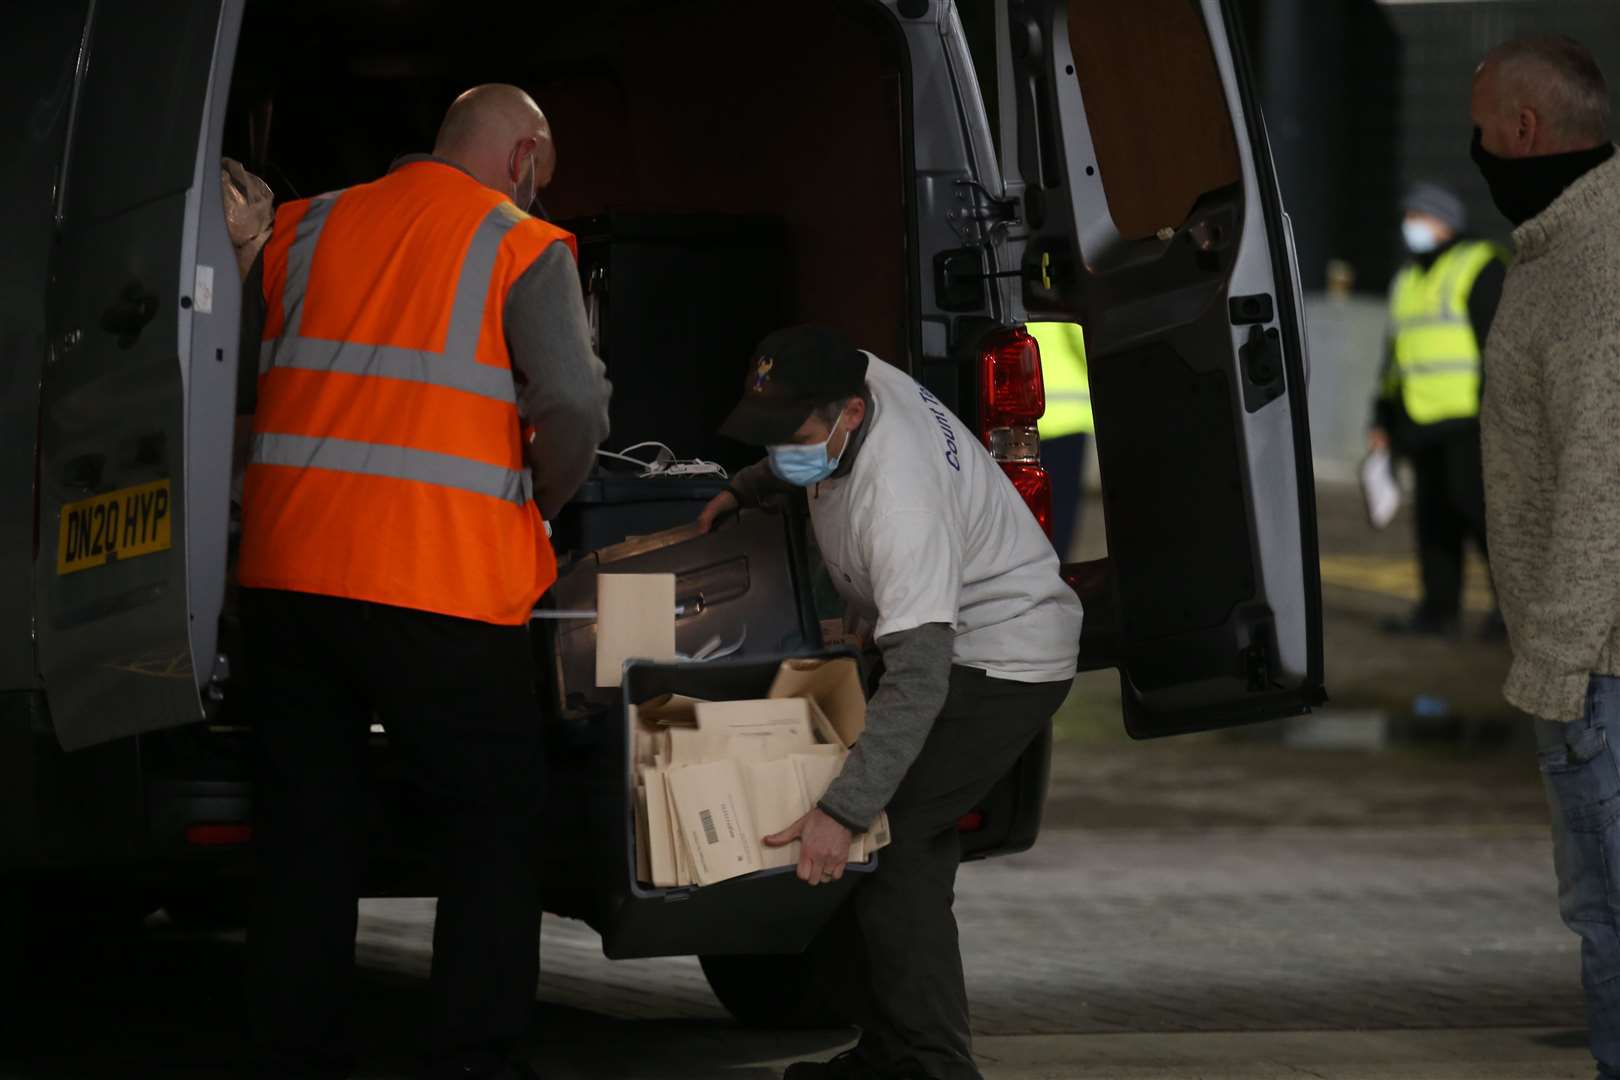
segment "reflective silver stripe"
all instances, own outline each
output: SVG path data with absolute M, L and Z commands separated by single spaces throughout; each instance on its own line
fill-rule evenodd
M 515 388 L 510 371 L 471 359 L 392 346 L 367 345 L 302 337 L 283 338 L 261 343 L 261 370 L 266 370 L 272 359 L 278 367 L 393 379 L 454 389 L 505 404 L 515 404 Z
M 303 304 L 307 291 L 310 271 L 326 215 L 336 200 L 335 196 L 314 198 L 295 228 L 294 238 L 289 248 L 286 274 L 283 291 L 283 301 L 285 316 L 283 334 L 295 337 L 299 331 Z
M 510 370 L 477 362 L 475 356 L 496 262 L 503 238 L 524 216 L 505 200 L 491 209 L 476 228 L 461 264 L 443 353 L 388 346 L 365 345 L 299 336 L 292 312 L 301 309 L 316 241 L 330 200 L 312 205 L 304 220 L 316 215 L 316 205 L 322 209 L 307 234 L 301 220 L 290 254 L 284 303 L 290 304 L 284 336 L 261 343 L 260 373 L 274 366 L 396 379 L 455 389 L 508 404 L 516 403 L 515 385 Z M 292 276 L 295 265 L 302 271 L 296 279 Z
M 1477 371 L 1481 365 L 1475 360 L 1443 360 L 1402 363 L 1399 367 L 1403 374 L 1439 374 Z
M 1467 321 L 1466 297 L 1462 297 L 1462 309 L 1458 310 L 1456 293 L 1458 284 L 1467 268 L 1467 258 L 1452 252 L 1452 263 L 1442 284 L 1442 291 L 1440 297 L 1442 308 L 1449 315 L 1458 321 Z
M 1045 401 L 1050 402 L 1089 402 L 1091 398 L 1089 392 L 1073 391 L 1063 391 L 1059 392 L 1045 392 Z
M 1471 328 L 1471 322 L 1465 317 L 1433 316 L 1435 317 L 1420 317 L 1394 321 L 1394 328 L 1397 333 L 1411 330 L 1435 328 L 1466 327 Z
M 415 481 L 492 497 L 523 506 L 532 500 L 532 482 L 527 469 L 511 470 L 458 456 L 397 446 L 340 439 L 263 432 L 254 436 L 251 460 L 254 464 L 322 470 Z
M 461 265 L 445 346 L 446 353 L 471 357 L 475 355 L 496 261 L 503 238 L 522 218 L 513 204 L 503 200 L 488 212 L 475 231 Z

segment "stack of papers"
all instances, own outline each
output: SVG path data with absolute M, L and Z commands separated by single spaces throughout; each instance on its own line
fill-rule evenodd
M 765 846 L 762 838 L 787 828 L 813 808 L 837 776 L 864 723 L 864 699 L 853 660 L 785 662 L 766 700 L 702 701 L 673 695 L 656 698 L 629 709 L 636 781 L 635 805 L 638 877 L 654 887 L 709 885 L 762 870 L 798 864 L 799 841 L 777 849 Z M 851 843 L 850 862 L 863 862 L 889 841 L 887 818 L 883 816 Z

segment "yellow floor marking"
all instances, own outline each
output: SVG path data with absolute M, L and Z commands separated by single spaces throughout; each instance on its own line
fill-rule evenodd
M 1323 586 L 1334 586 L 1389 596 L 1415 603 L 1420 599 L 1421 591 L 1417 560 L 1412 556 L 1356 555 L 1323 555 L 1320 559 Z M 1484 564 L 1471 556 L 1466 563 L 1464 590 L 1464 609 L 1473 612 L 1490 612 L 1494 603 L 1488 572 Z

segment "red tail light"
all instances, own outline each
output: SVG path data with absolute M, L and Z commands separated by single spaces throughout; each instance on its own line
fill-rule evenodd
M 980 354 L 980 436 L 1050 538 L 1051 532 L 1051 482 L 1040 462 L 1039 441 L 1036 424 L 1045 412 L 1044 386 L 1038 342 L 1022 327 L 995 332 L 986 339 Z
M 957 821 L 957 832 L 962 833 L 970 833 L 980 831 L 985 825 L 985 816 L 982 811 L 974 810 L 963 816 Z
M 188 845 L 204 847 L 239 845 L 250 842 L 252 833 L 251 826 L 244 824 L 193 824 L 186 829 L 186 841 Z
M 986 341 L 980 355 L 980 433 L 988 441 L 989 433 L 996 428 L 1034 425 L 1044 413 L 1045 401 L 1038 343 L 1023 327 L 995 332 Z
M 1002 462 L 1001 466 L 1050 539 L 1051 533 L 1051 480 L 1044 467 L 1036 463 Z

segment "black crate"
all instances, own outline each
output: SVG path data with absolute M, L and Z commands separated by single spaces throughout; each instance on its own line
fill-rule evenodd
M 841 881 L 812 887 L 797 879 L 793 867 L 771 869 L 711 886 L 668 889 L 650 887 L 637 882 L 633 810 L 634 786 L 628 705 L 614 723 L 618 793 L 616 821 L 609 826 L 618 840 L 616 882 L 598 920 L 605 954 L 614 959 L 675 955 L 798 953 L 805 948 L 857 885 L 877 866 L 877 855 L 869 863 L 851 865 Z M 703 663 L 655 663 L 637 660 L 626 665 L 622 689 L 626 703 L 643 702 L 661 694 L 675 693 L 712 700 L 759 698 L 765 696 L 785 655 Z M 844 650 L 828 650 L 810 654 L 824 659 L 852 655 Z

